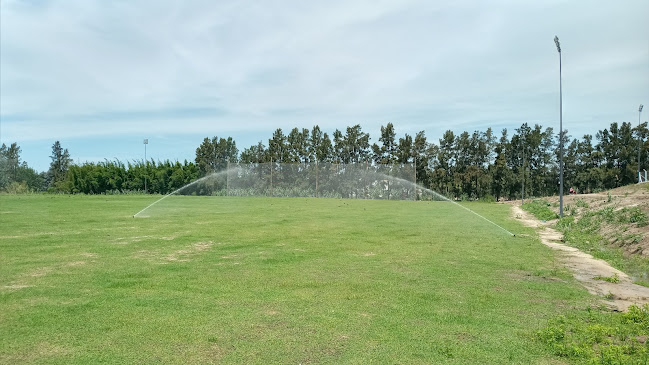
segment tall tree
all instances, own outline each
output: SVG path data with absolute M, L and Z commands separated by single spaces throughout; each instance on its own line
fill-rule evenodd
M 398 147 L 397 152 L 397 163 L 404 164 L 411 163 L 415 155 L 414 152 L 414 148 L 412 136 L 405 134 L 405 136 L 399 139 Z
M 20 157 L 21 149 L 15 142 L 8 146 L 3 143 L 0 149 L 0 154 L 2 173 L 8 181 L 16 181 L 17 177 L 18 169 L 20 165 Z
M 326 132 L 323 135 L 322 141 L 316 150 L 316 157 L 319 162 L 332 162 L 334 159 L 334 148 L 331 140 Z
M 310 145 L 309 130 L 304 128 L 301 131 L 297 128 L 292 129 L 287 138 L 287 144 L 288 162 L 298 162 L 307 163 L 311 159 L 309 155 L 310 151 Z
M 289 162 L 289 152 L 287 144 L 287 139 L 283 132 L 281 128 L 277 128 L 272 137 L 269 141 L 268 153 L 270 158 L 273 162 L 277 162 L 281 163 L 285 162 Z
M 491 168 L 492 182 L 492 195 L 499 201 L 501 197 L 505 197 L 507 195 L 507 188 L 510 182 L 511 176 L 510 177 L 511 171 L 508 167 L 507 162 L 507 154 L 509 142 L 507 129 L 506 128 L 502 130 L 501 138 L 495 147 L 495 160 L 493 165 Z
M 323 133 L 318 125 L 315 125 L 312 130 L 309 140 L 309 154 L 311 161 L 325 162 L 329 162 L 332 160 L 333 148 L 331 140 L 327 133 Z
M 369 155 L 369 134 L 364 132 L 359 124 L 346 128 L 346 133 L 343 142 L 344 149 L 343 158 L 343 163 L 357 163 L 366 161 Z
M 418 183 L 424 183 L 424 186 L 429 187 L 429 164 L 435 155 L 437 146 L 428 142 L 424 131 L 421 131 L 416 134 L 413 144 L 413 156 L 415 159 L 415 164 L 417 180 Z
M 266 148 L 260 140 L 257 145 L 253 145 L 249 148 L 244 149 L 241 154 L 241 162 L 246 163 L 261 163 L 268 162 L 268 154 Z
M 396 133 L 392 123 L 387 123 L 387 126 L 381 126 L 381 134 L 379 138 L 380 146 L 376 143 L 372 145 L 373 157 L 375 162 L 381 164 L 391 164 L 396 162 L 398 158 L 397 154 L 398 148 L 396 140 Z
M 332 143 L 333 149 L 333 161 L 337 163 L 346 163 L 346 153 L 345 140 L 343 136 L 342 132 L 336 129 L 333 134 L 333 145 Z
M 431 177 L 431 186 L 435 190 L 447 196 L 452 196 L 456 193 L 453 185 L 456 162 L 455 135 L 452 130 L 447 130 L 439 141 L 439 147 L 433 163 L 433 171 Z
M 68 149 L 63 149 L 59 141 L 55 141 L 52 147 L 51 161 L 50 166 L 48 173 L 49 182 L 49 186 L 54 188 L 61 189 L 60 185 L 65 179 L 68 170 L 72 162 Z
M 230 136 L 226 139 L 215 136 L 212 138 L 205 137 L 202 143 L 196 150 L 196 156 L 195 161 L 199 168 L 201 176 L 224 170 L 227 168 L 228 163 L 236 163 L 238 160 L 238 150 L 235 142 Z
M 649 164 L 647 160 L 648 155 L 649 139 L 648 140 L 649 134 L 648 123 L 644 122 L 639 125 L 633 129 L 634 137 L 638 142 L 636 147 L 640 149 L 640 160 L 635 162 L 639 164 L 639 170 L 641 171 L 649 169 Z M 636 150 L 637 155 L 637 149 Z

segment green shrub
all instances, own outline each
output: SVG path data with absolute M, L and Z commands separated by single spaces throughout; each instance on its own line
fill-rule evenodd
M 480 200 L 484 202 L 488 202 L 491 203 L 496 202 L 496 198 L 492 195 L 488 194 L 486 195 L 480 199 Z
M 632 223 L 637 223 L 638 227 L 646 226 L 648 223 L 647 215 L 638 207 L 633 207 L 635 208 L 630 209 L 629 220 Z
M 574 216 L 566 216 L 558 220 L 556 226 L 557 228 L 563 231 L 571 228 L 575 220 Z
M 535 201 L 528 202 L 522 205 L 523 209 L 530 212 L 537 218 L 541 220 L 550 220 L 557 219 L 558 215 L 548 207 L 548 202 L 541 200 L 533 200 Z

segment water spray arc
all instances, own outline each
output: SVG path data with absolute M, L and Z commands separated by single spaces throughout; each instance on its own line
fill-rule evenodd
M 484 220 L 497 227 L 501 230 L 512 236 L 517 236 L 499 225 L 483 216 L 468 208 L 430 189 L 421 186 L 417 184 L 413 184 L 415 188 L 424 191 L 433 195 L 443 201 L 452 203 L 453 204 L 471 213 Z M 393 178 L 396 180 L 408 181 L 398 178 Z
M 190 183 L 160 198 L 137 213 L 133 217 L 142 217 L 144 212 L 173 195 L 190 193 L 202 195 L 237 196 L 294 197 L 308 197 L 395 200 L 416 200 L 420 198 L 442 201 L 450 203 L 486 221 L 511 236 L 515 235 L 496 223 L 468 208 L 432 190 L 419 185 L 412 180 L 416 173 L 411 165 L 374 165 L 365 163 L 357 164 L 328 164 L 324 163 L 306 164 L 272 164 L 257 164 L 237 165 L 222 171 L 213 173 Z
M 133 215 L 133 218 L 136 218 L 140 216 L 140 214 L 172 195 L 176 194 L 181 191 L 195 185 L 213 178 L 216 176 L 222 175 L 228 173 L 228 170 L 220 172 L 213 173 L 202 178 L 200 178 L 166 195 L 145 207 L 145 208 L 141 210 L 137 213 Z M 235 169 L 237 168 L 232 168 Z

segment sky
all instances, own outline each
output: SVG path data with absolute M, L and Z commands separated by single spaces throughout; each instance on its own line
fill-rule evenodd
M 430 142 L 438 142 L 444 131 L 513 130 L 525 122 L 559 130 L 559 55 L 553 40 L 558 35 L 562 50 L 563 125 L 574 138 L 596 133 L 614 122 L 638 122 L 638 105 L 647 104 L 641 121 L 649 120 L 649 0 L 601 1 L 547 0 L 437 1 L 425 0 L 235 1 L 209 0 L 170 1 L 28 0 L 3 0 L 0 4 L 0 142 L 21 146 L 21 158 L 38 171 L 48 170 L 52 145 L 58 139 L 76 163 L 110 160 L 132 161 L 144 159 L 143 139 L 148 138 L 147 159 L 191 161 L 204 137 L 233 137 L 240 151 L 260 141 L 266 145 L 274 130 L 281 127 L 286 135 L 294 127 L 311 129 L 316 124 L 329 134 L 359 123 L 376 143 L 382 125 L 393 122 L 398 137 L 424 130 Z

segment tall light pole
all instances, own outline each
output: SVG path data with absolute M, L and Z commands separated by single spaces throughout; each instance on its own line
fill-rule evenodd
M 638 133 L 638 183 L 642 182 L 640 173 L 641 169 L 640 168 L 641 148 L 641 137 L 640 130 L 641 114 L 643 107 L 642 103 L 641 105 L 640 103 L 639 110 L 639 114 Z
M 563 139 L 562 116 L 562 93 L 561 70 L 561 49 L 559 40 L 556 35 L 554 39 L 559 55 L 559 61 L 560 87 L 560 125 L 559 144 L 560 148 L 559 163 L 559 171 L 560 175 L 559 180 L 560 214 L 561 219 L 563 216 Z
M 145 173 L 144 177 L 145 187 L 145 195 L 147 192 L 147 165 L 146 148 L 148 143 L 148 139 L 144 139 L 143 143 L 144 145 L 144 155 L 145 159 L 144 161 Z

